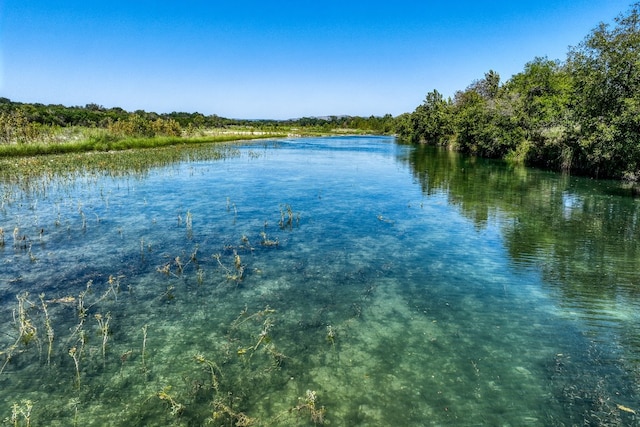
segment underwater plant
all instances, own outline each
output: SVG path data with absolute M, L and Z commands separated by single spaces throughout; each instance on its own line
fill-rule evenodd
M 21 425 L 19 421 L 21 415 L 24 422 L 24 426 L 29 427 L 31 424 L 31 415 L 33 407 L 33 402 L 30 400 L 22 400 L 20 404 L 16 403 L 12 404 L 12 412 L 10 421 L 14 427 Z
M 292 208 L 290 204 L 285 204 L 280 206 L 280 213 L 281 217 L 279 223 L 280 229 L 292 229 L 293 225 L 294 217 L 296 220 L 296 225 L 299 225 L 300 219 L 300 213 L 294 213 Z
M 278 237 L 274 240 L 268 238 L 267 234 L 263 230 L 260 234 L 262 238 L 261 244 L 262 246 L 271 247 L 277 247 L 279 244 Z
M 76 377 L 76 388 L 80 388 L 80 378 L 79 357 L 79 353 L 76 346 L 75 346 L 70 349 L 68 353 L 70 357 L 72 357 L 73 361 L 74 361 Z
M 231 269 L 227 267 L 222 263 L 221 258 L 221 254 L 217 254 L 211 255 L 217 262 L 220 267 L 225 271 L 227 279 L 234 282 L 238 284 L 243 281 L 244 277 L 245 265 L 243 265 L 240 257 L 234 249 L 234 266 L 235 272 Z
M 219 384 L 218 375 L 222 376 L 220 368 L 212 361 L 205 358 L 200 352 L 194 355 L 195 361 L 199 363 L 207 366 L 209 371 L 211 375 L 211 381 L 213 389 L 218 393 L 220 385 Z M 218 374 L 215 374 L 217 370 Z
M 232 425 L 238 427 L 248 427 L 256 424 L 258 420 L 248 416 L 242 412 L 236 412 L 227 404 L 221 399 L 217 399 L 213 402 L 214 410 L 212 416 L 208 421 L 217 423 L 226 419 Z
M 28 345 L 32 340 L 37 339 L 37 329 L 32 322 L 27 316 L 27 310 L 25 306 L 27 303 L 33 306 L 35 305 L 28 300 L 29 292 L 23 292 L 17 296 L 18 302 L 18 319 L 17 317 L 19 332 L 19 336 L 18 340 L 24 345 Z
M 109 311 L 104 317 L 99 313 L 94 316 L 98 323 L 100 332 L 102 337 L 102 347 L 103 363 L 107 362 L 106 361 L 106 345 L 108 340 L 109 334 L 109 321 L 112 319 Z
M 316 391 L 311 390 L 307 390 L 304 397 L 298 399 L 302 402 L 291 409 L 299 413 L 304 412 L 308 413 L 311 420 L 314 424 L 324 424 L 324 418 L 326 411 L 325 406 L 318 407 L 316 402 L 317 400 L 317 395 Z
M 165 386 L 163 389 L 156 393 L 156 395 L 160 400 L 164 401 L 168 404 L 170 409 L 170 413 L 175 416 L 181 415 L 186 406 L 178 402 L 169 393 L 171 389 L 171 386 Z
M 331 345 L 331 346 L 335 346 L 335 342 L 336 334 L 334 328 L 330 325 L 328 325 L 327 328 L 327 332 L 326 336 L 327 340 Z
M 18 349 L 20 344 L 26 346 L 34 340 L 37 340 L 37 330 L 32 321 L 27 315 L 27 309 L 24 305 L 28 303 L 32 306 L 35 305 L 28 300 L 28 291 L 17 295 L 18 303 L 17 315 L 14 309 L 14 322 L 18 330 L 18 336 L 13 344 L 0 353 L 5 355 L 5 361 L 0 369 L 0 374 L 2 374 L 15 353 Z
M 45 316 L 45 327 L 47 335 L 48 342 L 47 361 L 47 365 L 50 365 L 52 349 L 53 345 L 54 337 L 54 331 L 51 325 L 51 321 L 48 312 L 46 303 L 44 299 L 44 294 L 40 294 L 40 299 L 43 312 Z
M 142 345 L 141 356 L 142 366 L 143 372 L 147 373 L 146 360 L 146 354 L 147 336 L 148 326 L 146 323 L 142 328 L 143 336 Z

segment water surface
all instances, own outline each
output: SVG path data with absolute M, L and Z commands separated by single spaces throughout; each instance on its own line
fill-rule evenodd
M 83 168 L 62 169 L 62 158 L 37 167 L 18 164 L 27 175 L 2 174 L 0 217 L 4 245 L 0 247 L 0 418 L 35 425 L 312 425 L 324 422 L 330 425 L 637 425 L 639 344 L 638 325 L 638 202 L 616 183 L 579 179 L 465 157 L 425 147 L 404 146 L 387 137 L 337 137 L 269 141 L 223 148 L 171 149 L 145 152 L 145 162 L 130 153 L 79 156 Z

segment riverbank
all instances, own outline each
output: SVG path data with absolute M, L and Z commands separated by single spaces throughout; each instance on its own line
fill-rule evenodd
M 119 137 L 107 134 L 98 135 L 82 139 L 72 139 L 56 141 L 48 141 L 20 144 L 0 145 L 0 158 L 72 153 L 120 151 L 131 149 L 160 148 L 175 145 L 195 145 L 199 144 L 282 137 L 289 136 L 285 133 L 253 132 L 240 132 L 236 133 L 223 133 L 194 136 L 166 136 L 144 137 Z
M 341 135 L 357 135 L 368 134 L 368 132 L 352 129 L 337 129 L 329 131 L 319 131 L 295 128 L 288 128 L 271 131 L 258 131 L 250 129 L 240 129 L 236 130 L 224 129 L 207 129 L 191 135 L 187 134 L 176 136 L 155 136 L 149 137 L 117 135 L 100 129 L 80 130 L 74 130 L 52 136 L 44 136 L 36 141 L 25 143 L 0 144 L 0 158 L 23 157 L 60 154 L 122 151 L 132 149 L 138 149 L 159 148 L 180 145 L 192 145 L 276 138 Z

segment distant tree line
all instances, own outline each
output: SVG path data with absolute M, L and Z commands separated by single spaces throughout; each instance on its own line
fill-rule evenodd
M 523 71 L 502 84 L 499 74 L 492 70 L 464 90 L 458 91 L 452 99 L 446 99 L 436 90 L 428 93 L 423 103 L 412 112 L 396 117 L 396 131 L 399 136 L 415 142 L 446 146 L 473 155 L 505 159 L 526 164 L 595 177 L 640 181 L 640 3 L 635 3 L 628 12 L 617 17 L 613 26 L 600 24 L 576 47 L 570 49 L 564 62 L 539 57 L 526 64 Z
M 35 142 L 40 138 L 64 128 L 80 127 L 103 129 L 113 136 L 125 136 L 144 137 L 189 135 L 204 129 L 219 129 L 239 127 L 276 132 L 283 129 L 299 128 L 305 130 L 330 132 L 339 129 L 345 129 L 376 133 L 394 133 L 395 123 L 393 116 L 376 117 L 329 116 L 322 118 L 310 117 L 288 120 L 261 120 L 231 119 L 198 113 L 175 112 L 162 114 L 140 110 L 129 112 L 119 107 L 107 108 L 97 104 L 89 104 L 82 106 L 47 105 L 36 103 L 28 103 L 14 102 L 6 98 L 0 98 L 0 144 Z

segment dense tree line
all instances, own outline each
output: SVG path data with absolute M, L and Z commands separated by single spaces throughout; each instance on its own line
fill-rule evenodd
M 204 129 L 221 129 L 238 127 L 277 132 L 285 129 L 298 128 L 305 130 L 330 132 L 339 129 L 346 129 L 379 133 L 392 133 L 395 128 L 395 120 L 390 114 L 383 117 L 371 116 L 367 118 L 346 116 L 331 116 L 322 118 L 310 117 L 288 120 L 261 120 L 229 119 L 214 115 L 206 115 L 199 113 L 174 112 L 162 114 L 140 110 L 129 112 L 121 108 L 108 108 L 95 104 L 88 104 L 84 106 L 73 106 L 34 104 L 14 102 L 6 98 L 0 98 L 0 144 L 34 142 L 63 128 L 79 127 L 103 129 L 113 136 L 128 136 L 143 137 L 188 135 Z
M 496 71 L 490 71 L 465 89 L 457 92 L 452 99 L 446 99 L 436 90 L 429 93 L 422 104 L 413 111 L 397 118 L 397 134 L 414 142 L 447 146 L 470 154 L 508 160 L 596 177 L 640 181 L 640 3 L 635 3 L 628 12 L 617 17 L 613 26 L 600 24 L 577 47 L 571 48 L 565 61 L 556 61 L 545 58 L 536 58 L 524 66 L 524 70 L 502 84 Z

